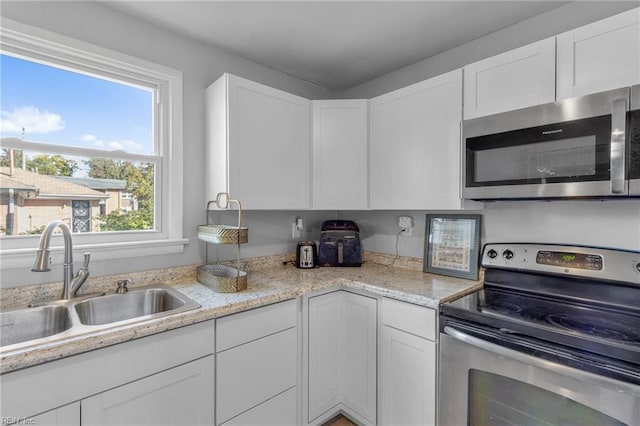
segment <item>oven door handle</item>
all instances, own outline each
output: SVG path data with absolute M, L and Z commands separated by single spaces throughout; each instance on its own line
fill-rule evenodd
M 626 173 L 625 168 L 625 146 L 626 124 L 626 98 L 623 98 L 614 100 L 612 106 L 610 152 L 610 172 L 611 192 L 614 194 L 619 194 L 624 192 L 624 186 Z
M 580 370 L 522 353 L 481 339 L 458 330 L 450 326 L 444 326 L 444 333 L 454 339 L 499 356 L 505 357 L 532 366 L 558 373 L 571 378 L 592 383 L 615 388 L 620 390 L 638 392 L 637 386 L 603 376 Z

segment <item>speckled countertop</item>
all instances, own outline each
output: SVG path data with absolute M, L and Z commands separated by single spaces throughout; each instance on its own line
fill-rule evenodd
M 407 269 L 407 265 L 400 262 L 401 267 L 384 265 L 385 259 L 375 259 L 382 263 L 372 263 L 371 259 L 359 268 L 321 268 L 308 270 L 298 269 L 291 265 L 282 265 L 281 260 L 257 269 L 248 268 L 248 289 L 242 292 L 225 294 L 214 292 L 194 279 L 195 267 L 186 269 L 182 280 L 173 277 L 165 282 L 200 304 L 201 308 L 183 313 L 150 320 L 130 325 L 115 327 L 71 338 L 63 339 L 10 352 L 0 353 L 0 374 L 58 359 L 180 327 L 297 297 L 302 295 L 333 288 L 353 289 L 437 309 L 439 304 L 466 294 L 482 286 L 482 282 L 429 274 L 413 269 Z M 9 296 L 3 295 L 2 306 L 8 305 Z M 32 303 L 34 298 L 22 302 Z M 143 282 L 138 285 L 144 285 L 150 282 Z

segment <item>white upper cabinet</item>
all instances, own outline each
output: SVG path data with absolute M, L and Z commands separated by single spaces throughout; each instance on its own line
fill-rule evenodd
M 462 112 L 462 70 L 458 70 L 370 99 L 370 208 L 381 210 L 408 209 L 459 209 L 461 205 L 459 196 L 460 154 L 460 124 Z
M 468 119 L 555 101 L 555 38 L 550 38 L 473 63 L 464 67 L 464 118 Z
M 313 180 L 313 209 L 319 209 L 363 210 L 368 208 L 368 100 L 322 100 L 312 102 Z
M 245 209 L 309 209 L 311 204 L 310 187 L 311 154 L 310 133 L 310 100 L 225 73 L 221 78 L 208 87 L 206 93 L 207 110 L 206 123 L 206 181 L 205 188 L 207 201 L 215 199 L 218 192 L 228 192 L 232 198 L 241 200 Z
M 557 37 L 557 98 L 562 99 L 585 95 L 640 83 L 640 8 L 636 8 L 562 34 Z

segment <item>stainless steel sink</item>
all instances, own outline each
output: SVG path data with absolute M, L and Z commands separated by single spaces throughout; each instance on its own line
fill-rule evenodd
M 200 306 L 174 290 L 154 287 L 132 290 L 124 294 L 116 294 L 88 300 L 75 304 L 75 310 L 81 323 L 90 326 L 108 324 L 145 317 L 156 317 L 171 314 Z
M 45 344 L 61 339 L 83 335 L 117 326 L 122 326 L 200 308 L 200 305 L 181 293 L 165 285 L 152 285 L 133 289 L 123 294 L 85 296 L 67 300 L 54 301 L 29 307 L 8 310 L 0 312 L 0 353 L 21 349 L 34 345 Z
M 10 345 L 43 338 L 55 335 L 64 332 L 72 327 L 72 322 L 69 310 L 66 306 L 42 306 L 38 307 L 10 310 L 10 311 L 0 312 L 0 346 L 4 347 Z

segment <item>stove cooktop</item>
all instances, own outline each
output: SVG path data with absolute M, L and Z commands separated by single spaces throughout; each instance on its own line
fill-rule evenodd
M 640 253 L 583 247 L 556 246 L 535 244 L 491 244 L 484 247 L 483 264 L 486 268 L 484 288 L 454 301 L 441 305 L 442 327 L 446 325 L 448 318 L 491 328 L 497 333 L 515 338 L 532 338 L 538 341 L 600 355 L 640 366 L 640 268 Z
M 441 306 L 442 315 L 452 317 L 495 328 L 506 334 L 528 336 L 562 345 L 590 351 L 640 364 L 640 313 L 608 309 L 595 305 L 591 306 L 567 300 L 546 298 L 526 293 L 501 289 L 486 288 Z

